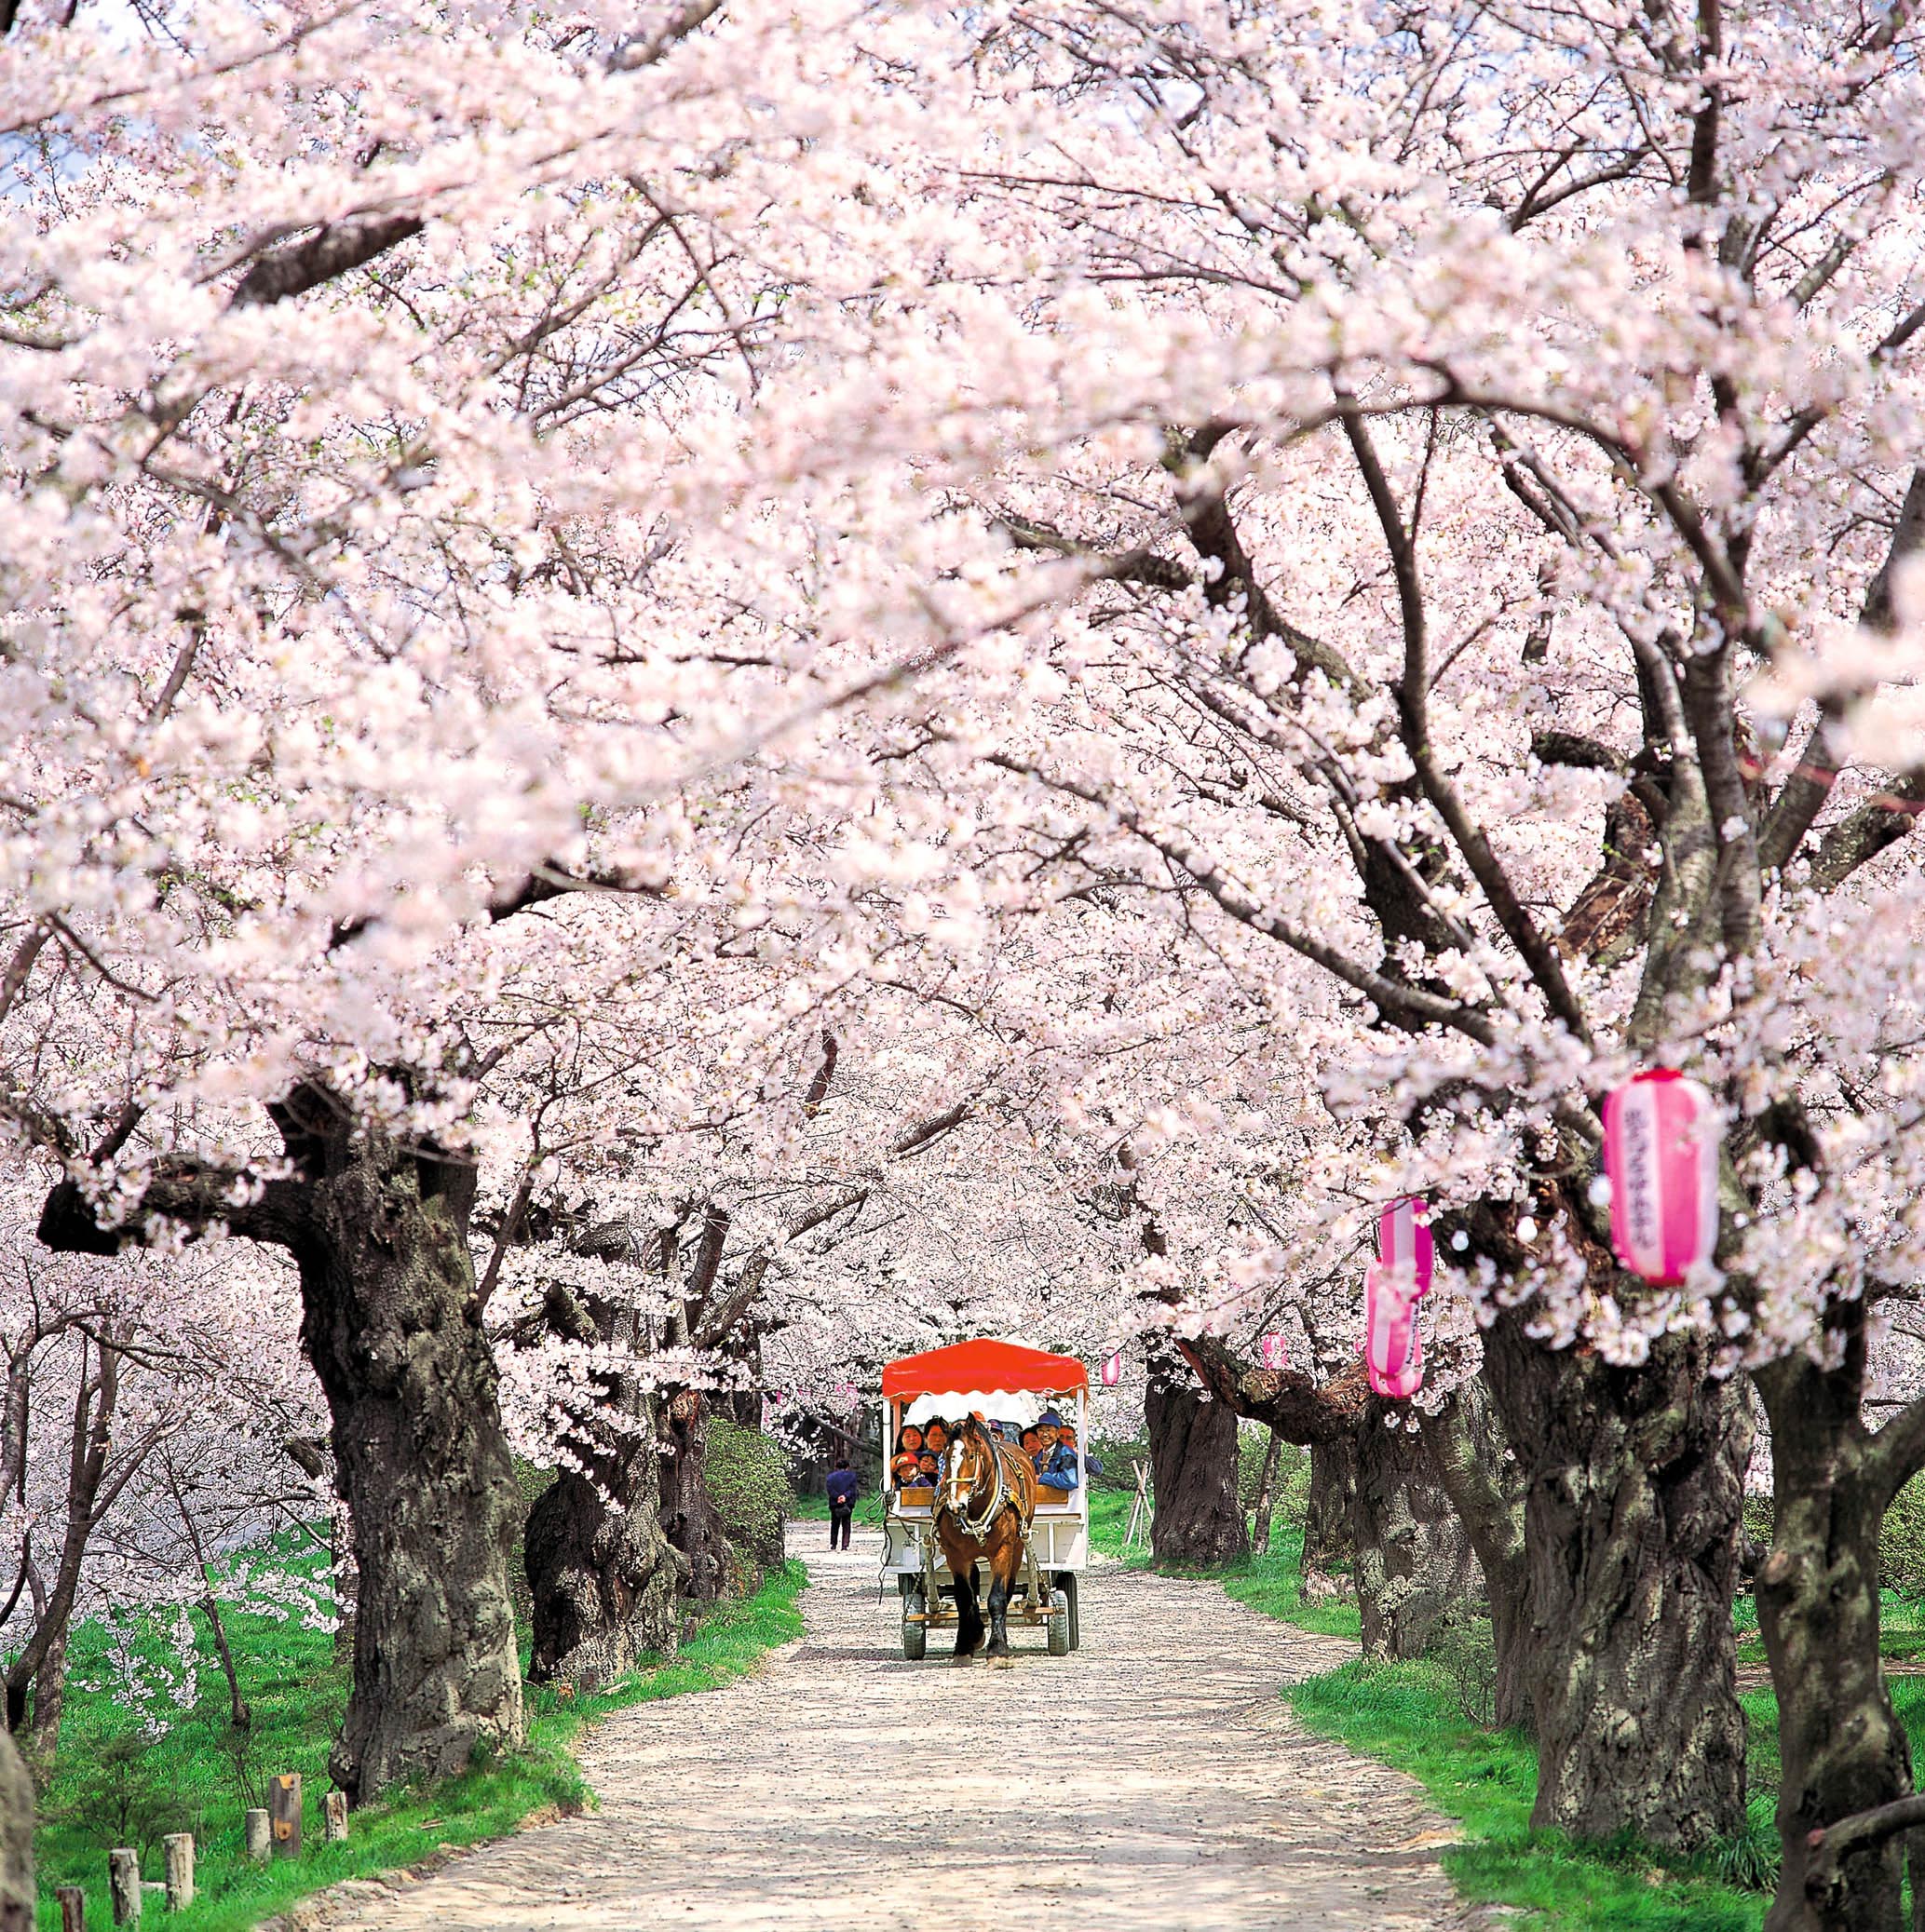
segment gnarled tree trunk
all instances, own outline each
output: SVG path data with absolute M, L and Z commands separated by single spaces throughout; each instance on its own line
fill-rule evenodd
M 1911 1794 L 1913 1778 L 1907 1736 L 1891 1706 L 1879 1655 L 1879 1539 L 1884 1510 L 1910 1468 L 1876 1445 L 1862 1418 L 1864 1349 L 1858 1310 L 1841 1312 L 1847 1344 L 1839 1367 L 1824 1371 L 1801 1355 L 1769 1365 L 1756 1375 L 1773 1431 L 1774 1538 L 1755 1579 L 1761 1628 L 1780 1699 L 1779 1741 L 1783 1770 L 1778 1816 L 1783 1849 L 1781 1882 L 1767 1923 L 1768 1932 L 1900 1932 L 1905 1837 L 1895 1832 L 1835 1863 L 1827 1882 L 1807 1894 L 1815 1857 L 1810 1834 Z
M 304 1300 L 303 1341 L 331 1405 L 337 1483 L 351 1510 L 359 1578 L 352 1696 L 329 1770 L 353 1800 L 411 1777 L 439 1777 L 464 1768 L 476 1747 L 519 1744 L 524 1723 L 508 1571 L 520 1502 L 496 1400 L 496 1375 L 466 1238 L 476 1178 L 472 1167 L 359 1126 L 334 1095 L 306 1084 L 272 1110 L 292 1166 L 291 1175 L 243 1188 L 240 1176 L 181 1156 L 157 1161 L 143 1199 L 124 1228 L 103 1229 L 72 1181 L 53 1188 L 43 1210 L 39 1237 L 55 1250 L 111 1254 L 157 1215 L 200 1229 L 223 1221 L 237 1234 L 287 1247 L 297 1263 Z
M 496 1369 L 482 1326 L 465 1227 L 475 1184 L 472 1168 L 372 1147 L 347 1156 L 313 1187 L 314 1237 L 295 1246 L 305 1301 L 303 1337 L 332 1409 L 338 1483 L 351 1511 L 359 1580 L 352 1695 L 329 1772 L 353 1801 L 410 1777 L 440 1777 L 464 1769 L 477 1745 L 517 1745 L 523 1736 L 521 1682 L 508 1570 L 519 1517 L 519 1496 L 496 1399 Z
M 618 1412 L 625 1425 L 596 1431 L 591 1422 L 570 1443 L 582 1467 L 563 1469 L 531 1508 L 524 1533 L 525 1561 L 533 1605 L 532 1678 L 537 1682 L 566 1681 L 585 1689 L 605 1684 L 631 1669 L 642 1653 L 672 1654 L 679 1637 L 676 1600 L 687 1565 L 664 1534 L 659 1514 L 657 1404 L 633 1375 L 598 1375 L 599 1412 Z M 633 1310 L 619 1299 L 578 1297 L 558 1286 L 548 1296 L 544 1313 L 551 1330 L 586 1344 L 633 1344 L 638 1338 Z
M 1450 1499 L 1476 1553 L 1485 1584 L 1497 1663 L 1493 1722 L 1501 1728 L 1526 1724 L 1531 1721 L 1526 1680 L 1529 1568 L 1525 1543 L 1522 1474 L 1503 1433 L 1485 1379 L 1480 1372 L 1452 1389 L 1436 1415 L 1419 1414 L 1419 1424 L 1438 1483 Z
M 1228 1403 L 1207 1398 L 1186 1366 L 1152 1364 L 1146 1400 L 1146 1419 L 1152 1456 L 1155 1501 L 1152 1532 L 1152 1553 L 1157 1562 L 1213 1566 L 1247 1555 L 1247 1538 L 1238 1493 L 1238 1416 Z
M 706 1432 L 701 1392 L 685 1388 L 675 1393 L 666 1405 L 668 1421 L 659 1465 L 660 1521 L 668 1541 L 686 1564 L 685 1593 L 698 1602 L 712 1601 L 722 1594 L 727 1583 L 729 1553 L 725 1532 L 704 1480 Z
M 1539 1753 L 1539 1783 L 1532 1821 L 1593 1842 L 1629 1831 L 1664 1848 L 1693 1850 L 1741 1828 L 1744 1814 L 1744 1733 L 1736 1694 L 1731 1605 L 1737 1581 L 1742 1481 L 1752 1430 L 1740 1390 L 1710 1376 L 1711 1344 L 1701 1336 L 1661 1337 L 1642 1368 L 1616 1369 L 1586 1350 L 1552 1351 L 1525 1334 L 1522 1315 L 1504 1312 L 1486 1336 L 1486 1371 L 1507 1434 L 1525 1460 L 1530 1629 L 1526 1670 Z
M 1310 1470 L 1301 1563 L 1302 1591 L 1308 1601 L 1353 1594 L 1357 1555 L 1353 1514 L 1357 1478 L 1355 1420 L 1339 1435 L 1309 1442 Z
M 673 1654 L 679 1638 L 676 1601 L 685 1564 L 664 1536 L 651 1493 L 634 1508 L 615 1507 L 589 1477 L 564 1470 L 533 1506 L 525 1530 L 526 1566 L 534 1604 L 534 1636 L 530 1675 L 535 1682 L 566 1681 L 587 1690 L 605 1684 L 630 1670 L 643 1653 Z
M 1408 1425 L 1407 1406 L 1372 1398 L 1356 1438 L 1356 1482 L 1351 1504 L 1358 1591 L 1366 1656 L 1404 1660 L 1425 1655 L 1444 1626 L 1482 1610 L 1484 1582 L 1468 1534 L 1436 1477 L 1432 1459 L 1420 1434 Z
M 34 1787 L 12 1736 L 0 1727 L 0 1932 L 34 1932 L 37 1910 L 34 1854 Z

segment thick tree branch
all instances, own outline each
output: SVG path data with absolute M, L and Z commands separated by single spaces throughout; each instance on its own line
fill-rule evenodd
M 424 223 L 416 216 L 368 216 L 325 225 L 305 239 L 278 248 L 260 256 L 237 283 L 229 301 L 230 309 L 268 305 L 298 296 L 366 264 L 393 247 L 421 232 Z
M 1759 835 L 1759 863 L 1768 871 L 1782 870 L 1795 855 L 1835 785 L 1840 768 L 1825 718 L 1821 718 L 1767 816 Z M 1888 635 L 1896 628 L 1892 596 L 1895 574 L 1904 562 L 1925 547 L 1925 465 L 1914 469 L 1882 565 L 1868 588 L 1860 616 L 1864 628 Z
M 41 1243 L 54 1251 L 110 1256 L 148 1242 L 147 1224 L 156 1220 L 177 1223 L 197 1236 L 222 1224 L 237 1236 L 292 1248 L 307 1232 L 306 1188 L 297 1181 L 251 1182 L 239 1170 L 176 1155 L 158 1163 L 135 1209 L 120 1226 L 103 1227 L 78 1182 L 69 1178 L 57 1183 L 46 1196 L 36 1233 Z M 236 1198 L 242 1188 L 250 1198 Z
M 1497 1036 L 1488 1020 L 1473 1008 L 1375 972 L 1268 911 L 1254 894 L 1227 874 L 1188 837 L 1149 828 L 1131 808 L 1091 785 L 1045 773 L 1037 766 L 1009 754 L 992 753 L 984 761 L 1106 811 L 1126 829 L 1183 870 L 1193 883 L 1232 918 L 1307 958 L 1373 1001 L 1383 1012 L 1420 1023 L 1447 1026 L 1488 1047 Z
M 1173 1338 L 1207 1389 L 1239 1415 L 1269 1425 L 1285 1439 L 1300 1445 L 1346 1439 L 1353 1435 L 1363 1415 L 1368 1391 L 1362 1369 L 1355 1366 L 1321 1387 L 1301 1371 L 1256 1369 L 1240 1360 L 1219 1338 L 1201 1336 L 1193 1339 Z

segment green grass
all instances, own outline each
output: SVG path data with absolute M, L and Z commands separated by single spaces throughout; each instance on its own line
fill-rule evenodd
M 1444 1850 L 1441 1862 L 1469 1900 L 1523 1908 L 1521 1925 L 1563 1932 L 1755 1932 L 1768 1901 L 1761 1893 L 1741 1891 L 1702 1873 L 1671 1867 L 1634 1844 L 1609 1851 L 1574 1845 L 1557 1834 L 1531 1831 L 1528 1820 L 1536 1786 L 1537 1762 L 1529 1739 L 1517 1732 L 1487 1732 L 1463 1720 L 1454 1687 L 1442 1669 L 1425 1662 L 1376 1665 L 1358 1661 L 1290 1688 L 1285 1696 L 1309 1728 L 1416 1777 L 1437 1810 L 1463 1824 L 1469 1843 Z
M 880 1529 L 884 1523 L 884 1499 L 880 1493 L 865 1493 L 858 1495 L 853 1520 L 857 1526 Z M 790 1505 L 787 1513 L 792 1519 L 827 1523 L 830 1513 L 826 1495 L 797 1496 Z
M 649 1662 L 603 1695 L 564 1700 L 548 1689 L 529 1690 L 529 1743 L 425 1791 L 406 1787 L 353 1814 L 347 1842 L 324 1844 L 320 1831 L 327 1753 L 346 1705 L 348 1671 L 334 1659 L 332 1635 L 258 1615 L 225 1615 L 254 1722 L 238 1754 L 210 1633 L 197 1613 L 201 1699 L 158 1737 L 144 1740 L 136 1721 L 102 1690 L 83 1687 L 109 1668 L 110 1631 L 96 1623 L 78 1627 L 59 1763 L 44 1795 L 37 1847 L 43 1932 L 59 1926 L 53 1886 L 73 1883 L 87 1887 L 88 1925 L 109 1924 L 105 1855 L 110 1844 L 140 1844 L 144 1877 L 159 1877 L 159 1833 L 183 1828 L 196 1834 L 197 1903 L 167 1922 L 181 1932 L 238 1932 L 321 1885 L 421 1862 L 436 1852 L 502 1834 L 546 1807 L 571 1812 L 594 1803 L 570 1748 L 585 1727 L 604 1714 L 637 1703 L 720 1687 L 749 1672 L 770 1649 L 801 1635 L 802 1565 L 792 1561 L 770 1573 L 752 1598 L 712 1607 L 674 1660 Z M 301 1858 L 256 1868 L 242 1857 L 242 1811 L 260 1803 L 266 1777 L 286 1770 L 304 1776 L 306 1834 Z M 134 1654 L 155 1659 L 165 1649 L 152 1630 L 136 1637 Z
M 1285 1696 L 1306 1726 L 1364 1756 L 1406 1772 L 1422 1786 L 1432 1807 L 1462 1825 L 1466 1842 L 1440 1853 L 1445 1870 L 1467 1900 L 1515 1908 L 1517 1926 L 1539 1932 L 1757 1932 L 1768 1899 L 1763 1893 L 1724 1884 L 1707 1859 L 1683 1868 L 1635 1844 L 1603 1849 L 1579 1845 L 1528 1825 L 1538 1775 L 1534 1748 L 1521 1733 L 1486 1731 L 1464 1718 L 1450 1674 L 1435 1663 L 1368 1664 L 1358 1660 L 1290 1687 Z M 1304 1602 L 1301 1590 L 1301 1529 L 1279 1523 L 1269 1552 L 1213 1572 L 1229 1595 L 1263 1614 L 1310 1631 L 1357 1641 L 1362 1622 L 1354 1601 Z M 1769 1836 L 1776 1784 L 1775 1707 L 1768 1690 L 1745 1698 L 1752 1736 L 1773 1740 L 1769 1755 L 1753 1752 L 1754 1785 L 1753 1831 Z M 1110 1528 L 1101 1494 L 1092 1499 L 1092 1540 L 1113 1553 L 1119 1546 L 1129 1498 Z M 1925 1680 L 1918 1685 L 1921 1717 L 1925 1717 Z

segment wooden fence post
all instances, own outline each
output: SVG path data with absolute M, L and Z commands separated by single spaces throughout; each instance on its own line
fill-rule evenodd
M 166 1908 L 170 1912 L 183 1911 L 193 1904 L 195 1897 L 195 1848 L 192 1833 L 179 1832 L 163 1835 Z
M 85 1893 L 82 1887 L 71 1885 L 56 1887 L 55 1896 L 61 1914 L 61 1932 L 86 1932 L 85 1918 Z
M 248 1808 L 244 1816 L 245 1856 L 255 1862 L 264 1864 L 270 1857 L 271 1836 L 269 1813 L 264 1808 Z
M 134 1923 L 141 1919 L 143 1902 L 140 1874 L 138 1851 L 130 1848 L 115 1848 L 109 1851 L 109 1872 L 113 1919 L 115 1925 Z
M 269 1780 L 269 1805 L 275 1851 L 280 1858 L 298 1858 L 301 1849 L 302 1808 L 302 1781 L 300 1774 L 277 1774 Z
M 347 1800 L 345 1791 L 332 1790 L 324 1795 L 324 1837 L 329 1842 L 345 1841 L 348 1835 Z

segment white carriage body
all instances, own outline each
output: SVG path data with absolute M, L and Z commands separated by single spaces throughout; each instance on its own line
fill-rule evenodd
M 889 1474 L 903 1425 L 936 1414 L 950 1422 L 974 1412 L 995 1421 L 1028 1423 L 1047 1407 L 1074 1412 L 1078 1482 L 1069 1493 L 1041 1486 L 1024 1561 L 1021 1596 L 1010 1605 L 1009 1621 L 1046 1627 L 1052 1655 L 1080 1646 L 1078 1578 L 1089 1559 L 1088 1376 L 1080 1362 L 1010 1344 L 983 1342 L 960 1344 L 889 1365 L 881 1415 L 885 1478 Z M 903 1490 L 891 1483 L 886 1490 L 884 1574 L 894 1574 L 903 1601 L 904 1655 L 921 1657 L 929 1628 L 956 1622 L 944 1593 L 954 1581 L 933 1531 L 934 1495 L 930 1490 Z M 991 1373 L 961 1383 L 936 1371 L 925 1387 L 913 1372 L 952 1356 L 983 1362 Z M 994 1371 L 998 1360 L 1009 1366 L 1010 1386 L 1000 1386 Z M 896 1371 L 903 1371 L 909 1385 L 889 1389 Z M 986 1566 L 979 1564 L 979 1577 L 986 1583 Z

